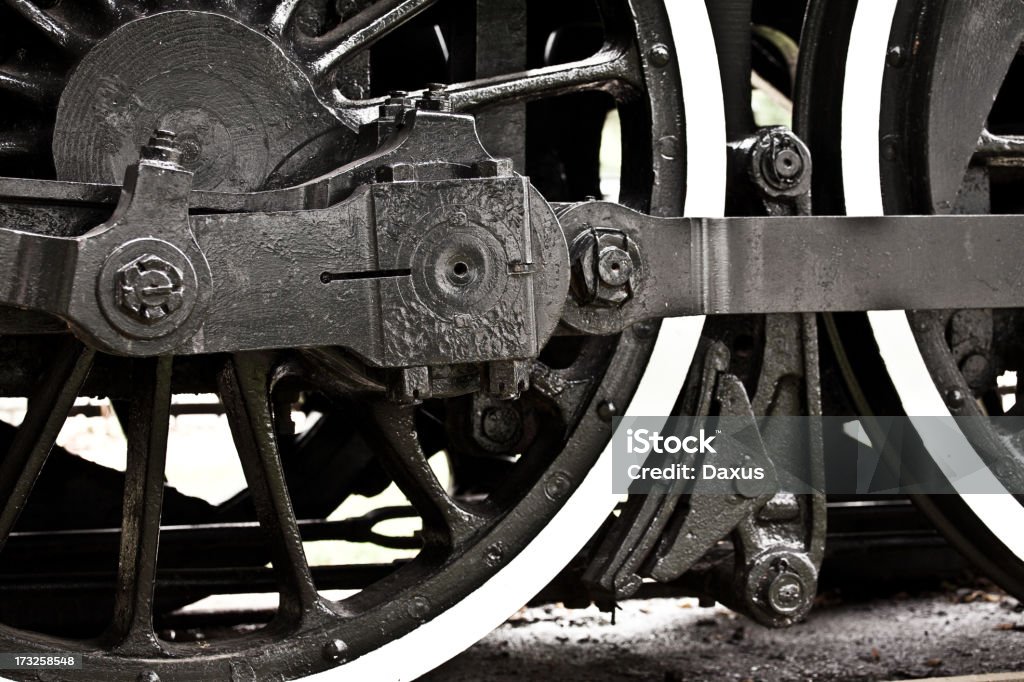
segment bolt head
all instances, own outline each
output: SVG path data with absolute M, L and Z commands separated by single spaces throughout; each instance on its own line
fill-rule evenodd
M 771 582 L 768 589 L 768 603 L 772 610 L 781 615 L 788 615 L 796 612 L 803 606 L 805 595 L 805 589 L 801 580 L 795 573 L 783 572 L 776 576 Z
M 118 270 L 116 276 L 116 290 L 115 299 L 122 310 L 145 324 L 156 324 L 181 308 L 183 301 L 183 274 L 181 270 L 159 256 L 148 254 L 135 259 Z
M 516 439 L 521 429 L 521 419 L 518 411 L 510 405 L 498 405 L 487 408 L 482 415 L 482 430 L 486 438 L 498 444 L 506 444 Z
M 180 145 L 176 139 L 175 133 L 167 130 L 156 130 L 146 145 L 140 150 L 140 158 L 143 160 L 160 162 L 177 165 L 181 164 L 182 151 Z
M 629 280 L 632 273 L 633 265 L 630 255 L 623 249 L 613 246 L 602 248 L 598 263 L 598 273 L 602 282 L 611 287 L 617 287 L 625 285 Z
M 801 156 L 795 150 L 786 148 L 781 150 L 774 155 L 773 163 L 776 174 L 781 178 L 785 180 L 792 180 L 799 177 L 802 174 L 804 165 Z
M 574 241 L 570 251 L 573 260 L 571 285 L 574 296 L 581 304 L 599 307 L 614 308 L 625 304 L 632 296 L 632 288 L 635 265 L 627 239 L 621 232 L 604 228 L 582 232 Z

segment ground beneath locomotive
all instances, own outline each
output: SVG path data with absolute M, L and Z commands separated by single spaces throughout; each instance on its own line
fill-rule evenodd
M 432 682 L 466 682 L 479 679 L 483 670 L 491 681 L 531 679 L 585 679 L 591 682 L 630 680 L 699 681 L 743 680 L 769 682 L 788 680 L 857 681 L 935 678 L 956 675 L 1018 671 L 1018 676 L 999 677 L 1004 680 L 1024 680 L 1024 664 L 1020 655 L 1024 642 L 1024 605 L 1001 593 L 973 585 L 930 593 L 880 595 L 868 601 L 845 601 L 832 594 L 824 595 L 806 621 L 788 629 L 774 630 L 755 625 L 723 607 L 699 608 L 693 599 L 634 600 L 621 603 L 616 625 L 594 607 L 585 610 L 567 609 L 558 605 L 523 609 L 503 626 L 458 657 L 424 678 Z

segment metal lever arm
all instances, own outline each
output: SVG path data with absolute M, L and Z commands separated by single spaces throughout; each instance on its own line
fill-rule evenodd
M 608 202 L 587 202 L 561 213 L 562 227 L 573 244 L 596 226 L 623 234 L 630 246 L 629 298 L 622 305 L 601 307 L 571 299 L 563 317 L 574 328 L 590 333 L 612 333 L 643 319 L 704 314 L 752 314 L 901 309 L 944 309 L 1024 306 L 1024 220 L 1019 216 L 946 216 L 822 217 L 654 218 Z

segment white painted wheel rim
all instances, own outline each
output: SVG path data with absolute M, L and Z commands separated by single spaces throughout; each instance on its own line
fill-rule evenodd
M 883 214 L 879 156 L 879 127 L 885 59 L 897 0 L 859 1 L 853 23 L 847 57 L 842 112 L 842 166 L 847 215 L 876 216 Z M 868 317 L 878 348 L 907 415 L 913 418 L 951 415 L 927 368 L 905 311 L 871 311 Z M 965 492 L 964 484 L 953 478 L 951 482 L 967 506 L 1004 546 L 1024 562 L 1024 507 L 1010 494 L 972 494 Z M 986 474 L 985 488 L 1005 490 L 986 467 L 963 433 L 956 430 L 956 452 L 963 455 L 962 463 Z M 938 453 L 951 451 L 948 433 L 938 444 L 934 429 L 916 428 L 929 454 L 942 469 L 946 463 Z

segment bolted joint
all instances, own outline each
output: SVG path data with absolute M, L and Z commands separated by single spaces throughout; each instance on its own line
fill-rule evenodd
M 799 621 L 810 611 L 817 591 L 817 570 L 806 553 L 792 549 L 772 548 L 754 558 L 746 575 L 745 598 L 753 616 L 761 623 L 773 627 L 784 627 Z
M 417 100 L 416 105 L 417 109 L 428 111 L 443 112 L 450 112 L 453 110 L 450 95 L 446 90 L 447 86 L 439 83 L 430 83 L 421 98 Z
M 476 393 L 473 397 L 472 437 L 475 443 L 484 451 L 498 455 L 505 455 L 513 453 L 523 438 L 524 428 L 524 415 L 520 402 L 500 400 L 482 393 Z
M 153 134 L 148 143 L 140 149 L 140 159 L 147 161 L 153 161 L 181 167 L 182 153 L 181 145 L 176 139 L 176 134 L 170 130 L 159 129 Z
M 381 122 L 387 123 L 402 124 L 406 113 L 414 109 L 416 100 L 409 96 L 409 92 L 396 90 L 390 92 L 388 97 L 385 101 L 379 108 L 379 117 Z
M 571 286 L 574 297 L 581 304 L 602 307 L 618 307 L 630 300 L 633 294 L 635 272 L 634 249 L 624 232 L 607 228 L 591 228 L 581 233 L 574 241 L 570 250 L 572 265 Z
M 750 160 L 749 171 L 754 184 L 769 196 L 797 197 L 809 190 L 811 160 L 809 151 L 804 143 L 789 129 L 781 126 L 760 129 L 755 136 L 750 151 Z
M 146 254 L 121 267 L 116 274 L 116 287 L 115 300 L 122 310 L 142 323 L 149 325 L 157 324 L 181 308 L 184 300 L 183 272 L 170 263 L 157 255 Z

